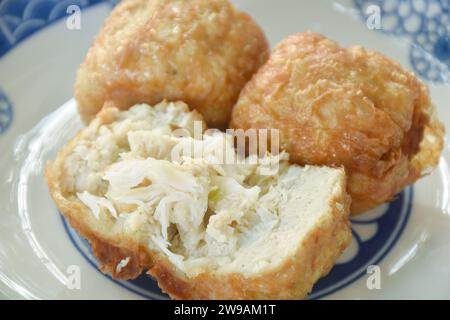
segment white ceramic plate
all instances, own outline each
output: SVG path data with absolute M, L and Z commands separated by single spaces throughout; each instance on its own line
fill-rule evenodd
M 43 173 L 45 161 L 54 157 L 58 149 L 82 126 L 74 107 L 72 88 L 76 71 L 101 24 L 110 11 L 114 1 L 84 0 L 61 1 L 51 0 L 2 0 L 0 4 L 0 271 L 0 298 L 64 299 L 95 298 L 118 299 L 165 298 L 151 278 L 143 276 L 133 281 L 118 282 L 100 273 L 86 243 L 62 219 L 49 195 Z M 353 219 L 354 241 L 329 275 L 317 284 L 309 298 L 349 299 L 414 298 L 450 298 L 450 151 L 447 134 L 445 148 L 438 168 L 430 175 L 400 193 L 396 200 Z M 320 32 L 344 45 L 358 44 L 381 51 L 421 76 L 430 86 L 431 95 L 446 126 L 450 129 L 450 51 L 449 4 L 448 0 L 412 1 L 369 1 L 373 6 L 366 11 L 368 0 L 313 1 L 281 0 L 240 0 L 235 3 L 251 14 L 263 27 L 272 46 L 289 34 L 307 30 Z M 67 26 L 67 7 L 73 3 L 81 7 L 81 29 L 70 30 Z M 381 13 L 381 29 L 377 29 L 377 10 Z

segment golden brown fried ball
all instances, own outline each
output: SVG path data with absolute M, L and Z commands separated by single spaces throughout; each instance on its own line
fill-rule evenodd
M 307 32 L 293 35 L 281 42 L 274 50 L 266 64 L 262 66 L 243 90 L 233 111 L 231 126 L 237 128 L 276 128 L 280 130 L 280 146 L 289 152 L 293 161 L 300 164 L 344 166 L 348 175 L 348 188 L 353 200 L 351 213 L 358 213 L 392 199 L 401 189 L 417 180 L 429 169 L 437 165 L 443 143 L 444 127 L 437 119 L 426 87 L 411 73 L 404 70 L 396 63 L 379 53 L 359 47 L 341 48 L 334 42 L 318 34 Z
M 164 99 L 171 100 L 182 100 L 200 112 L 210 126 L 223 128 L 228 124 L 233 106 L 242 88 L 252 75 L 265 60 L 268 55 L 268 45 L 262 30 L 248 15 L 235 9 L 228 0 L 124 0 L 118 4 L 106 21 L 95 42 L 78 71 L 75 88 L 75 94 L 81 116 L 86 121 L 90 121 L 102 107 L 105 101 L 109 100 L 120 108 L 125 109 L 137 103 L 143 102 L 154 104 Z

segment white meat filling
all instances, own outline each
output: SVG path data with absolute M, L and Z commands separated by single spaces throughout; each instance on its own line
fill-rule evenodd
M 81 202 L 86 205 L 97 219 L 115 218 L 115 226 L 125 233 L 144 232 L 150 248 L 164 253 L 172 263 L 189 276 L 197 275 L 207 263 L 209 267 L 218 268 L 222 265 L 232 262 L 237 251 L 253 242 L 276 227 L 279 222 L 278 208 L 285 199 L 290 184 L 288 170 L 296 168 L 288 166 L 287 155 L 283 153 L 277 156 L 267 155 L 266 162 L 279 163 L 278 175 L 268 176 L 261 174 L 262 165 L 255 158 L 239 159 L 234 149 L 232 136 L 220 132 L 193 138 L 194 121 L 202 118 L 195 112 L 190 112 L 183 103 L 162 103 L 152 108 L 146 105 L 138 105 L 127 111 L 119 112 L 117 120 L 105 126 L 94 122 L 88 127 L 86 136 L 70 156 L 66 170 L 75 174 L 67 181 L 68 189 L 72 188 Z M 224 158 L 231 155 L 239 163 L 223 164 Z M 178 128 L 187 128 L 186 133 L 180 137 Z

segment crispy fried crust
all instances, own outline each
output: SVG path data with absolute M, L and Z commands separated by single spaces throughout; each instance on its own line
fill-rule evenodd
M 344 212 L 349 212 L 350 198 L 345 192 L 345 179 L 342 177 L 340 192 L 337 192 L 331 201 L 330 205 L 333 209 L 318 222 L 315 229 L 311 230 L 307 236 L 299 243 L 295 254 L 287 260 L 277 269 L 254 276 L 245 277 L 241 274 L 223 274 L 203 273 L 194 278 L 188 279 L 164 258 L 159 257 L 147 273 L 156 278 L 161 289 L 175 299 L 304 299 L 312 289 L 315 282 L 320 278 L 328 274 L 339 256 L 351 241 L 351 232 L 350 223 L 347 215 L 343 215 L 336 204 L 340 204 L 346 206 Z
M 342 48 L 332 41 L 319 34 L 305 32 L 290 36 L 277 45 L 269 59 L 246 85 L 233 109 L 231 126 L 235 128 L 275 128 L 280 130 L 281 146 L 289 152 L 291 160 L 299 164 L 339 166 L 344 165 L 349 176 L 349 191 L 352 197 L 351 213 L 358 213 L 390 200 L 404 187 L 420 178 L 428 168 L 436 167 L 443 145 L 444 128 L 437 118 L 426 87 L 413 74 L 402 69 L 400 65 L 377 52 L 358 47 Z
M 91 120 L 107 100 L 111 100 L 120 108 L 125 109 L 137 103 L 148 103 L 152 105 L 166 99 L 170 101 L 182 100 L 200 112 L 210 126 L 223 128 L 228 124 L 232 108 L 242 88 L 268 56 L 268 44 L 262 30 L 248 15 L 235 9 L 228 0 L 123 0 L 116 7 L 108 18 L 78 71 L 75 87 L 75 95 L 81 116 L 86 122 Z

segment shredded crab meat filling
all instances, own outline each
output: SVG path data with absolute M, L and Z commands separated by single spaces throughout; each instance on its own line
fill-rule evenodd
M 237 251 L 256 240 L 261 235 L 269 233 L 279 223 L 278 206 L 286 195 L 282 179 L 289 185 L 287 154 L 268 155 L 263 160 L 252 156 L 241 160 L 235 152 L 233 136 L 220 132 L 194 137 L 194 121 L 202 120 L 195 111 L 190 112 L 183 103 L 162 103 L 152 108 L 146 105 L 137 105 L 127 111 L 118 112 L 116 121 L 106 125 L 94 122 L 88 127 L 85 138 L 75 149 L 69 160 L 70 166 L 66 170 L 77 172 L 73 179 L 65 182 L 69 190 L 73 191 L 81 202 L 85 204 L 97 219 L 113 218 L 115 226 L 121 232 L 143 232 L 151 249 L 163 252 L 174 265 L 189 275 L 194 275 L 202 271 L 205 262 L 217 268 L 232 261 Z M 274 165 L 278 166 L 277 175 L 264 175 L 262 170 Z M 223 164 L 226 157 L 233 157 L 235 164 Z M 180 135 L 179 128 L 185 128 L 184 133 Z M 284 179 L 279 178 L 284 172 Z

